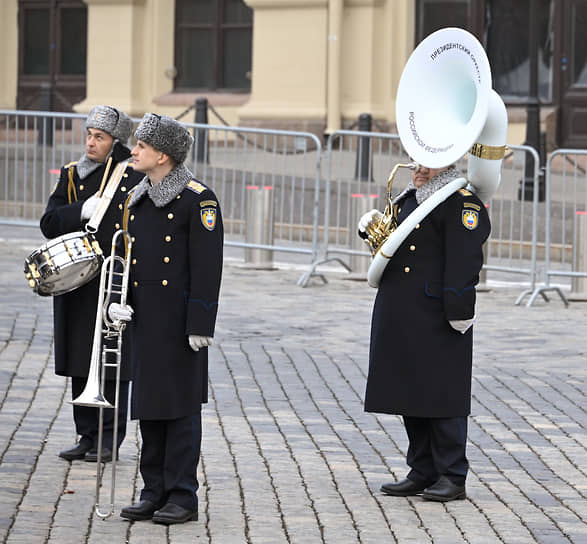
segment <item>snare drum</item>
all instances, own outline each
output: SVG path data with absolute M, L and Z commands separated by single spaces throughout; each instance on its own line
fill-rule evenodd
M 73 290 L 88 282 L 99 273 L 103 259 L 103 254 L 98 242 L 91 233 L 79 231 L 63 235 L 48 241 L 38 249 L 25 258 L 25 276 L 32 289 L 41 296 L 54 296 L 63 294 Z

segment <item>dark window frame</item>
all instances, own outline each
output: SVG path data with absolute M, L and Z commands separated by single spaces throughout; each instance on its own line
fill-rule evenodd
M 85 97 L 86 89 L 87 63 L 87 23 L 88 11 L 87 6 L 83 0 L 18 0 L 18 55 L 17 59 L 18 77 L 17 103 L 20 109 L 27 109 L 39 107 L 39 94 L 44 85 L 49 84 L 51 91 L 51 106 L 64 111 L 70 111 L 72 105 Z M 63 10 L 72 8 L 84 10 L 85 18 L 86 42 L 84 43 L 86 58 L 80 73 L 62 73 L 61 56 L 63 51 L 61 42 Z M 47 9 L 48 40 L 47 44 L 48 58 L 48 73 L 25 73 L 25 25 L 27 13 L 31 9 Z
M 188 2 L 192 0 L 176 0 L 175 21 L 175 55 L 176 77 L 174 85 L 174 92 L 192 92 L 205 91 L 239 93 L 250 93 L 250 77 L 248 87 L 226 87 L 223 77 L 224 67 L 223 61 L 224 57 L 224 37 L 226 33 L 235 30 L 248 31 L 250 35 L 250 44 L 252 48 L 253 19 L 250 23 L 224 23 L 224 16 L 226 11 L 225 0 L 214 0 L 216 5 L 214 22 L 208 23 L 199 23 L 180 21 L 178 4 L 182 2 Z M 214 54 L 213 67 L 214 81 L 211 87 L 189 87 L 182 80 L 181 68 L 186 51 L 181 47 L 183 34 L 191 30 L 207 30 L 213 33 Z
M 561 49 L 558 41 L 560 30 L 558 21 L 559 19 L 559 4 L 556 0 L 552 0 L 554 9 L 551 22 L 554 30 L 554 40 L 551 47 L 552 63 L 550 71 L 550 100 L 541 99 L 542 105 L 550 105 L 558 103 L 560 94 L 559 91 L 559 79 L 556 75 L 560 68 L 558 51 Z M 487 0 L 465 0 L 468 4 L 467 30 L 477 37 L 481 43 L 485 43 L 485 29 L 487 9 Z M 418 0 L 416 3 L 416 12 L 415 45 L 426 36 L 421 36 L 419 25 L 422 19 L 422 4 L 428 1 L 435 1 L 433 0 Z M 503 97 L 506 104 L 511 105 L 525 105 L 529 99 L 526 95 L 507 95 Z

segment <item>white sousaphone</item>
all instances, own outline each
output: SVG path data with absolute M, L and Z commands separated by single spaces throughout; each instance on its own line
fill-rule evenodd
M 382 241 L 383 223 L 394 223 L 386 215 L 391 212 L 391 182 L 398 166 L 414 168 L 414 165 L 396 165 L 388 181 L 388 205 L 383 216 L 367 227 L 367 234 L 375 232 L 380 237 L 370 235 L 368 241 L 375 256 L 367 273 L 369 286 L 377 287 L 389 260 L 411 231 L 437 206 L 458 190 L 465 187 L 474 192 L 482 201 L 487 202 L 499 185 L 507 135 L 507 114 L 503 101 L 493 89 L 489 63 L 483 47 L 473 35 L 459 28 L 446 28 L 435 32 L 422 41 L 412 53 L 401 75 L 396 100 L 396 123 L 402 145 L 413 161 L 431 168 L 442 168 L 452 164 L 469 152 L 467 178 L 458 178 L 441 188 L 423 202 L 398 226 L 387 227 L 386 239 Z

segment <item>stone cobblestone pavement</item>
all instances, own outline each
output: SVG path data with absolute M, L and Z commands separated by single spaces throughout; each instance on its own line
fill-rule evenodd
M 135 421 L 131 423 L 118 462 L 115 515 L 103 522 L 93 516 L 95 465 L 81 461 L 69 463 L 57 457 L 58 452 L 75 441 L 67 380 L 53 374 L 51 299 L 35 296 L 24 282 L 22 259 L 42 241 L 36 229 L 2 226 L 0 240 L 0 541 L 7 544 L 154 543 L 280 544 L 347 543 L 583 543 L 587 542 L 587 457 L 586 374 L 587 304 L 573 303 L 567 310 L 554 296 L 550 304 L 541 299 L 531 308 L 513 305 L 521 289 L 500 287 L 479 294 L 475 347 L 473 402 L 468 453 L 471 465 L 466 500 L 441 505 L 416 498 L 391 498 L 378 492 L 382 482 L 404 478 L 406 439 L 399 417 L 363 413 L 362 400 L 366 377 L 370 314 L 375 292 L 366 285 L 330 273 L 328 286 L 313 281 L 306 289 L 295 285 L 301 271 L 286 269 L 264 272 L 247 269 L 230 259 L 226 264 L 215 344 L 211 349 L 209 400 L 203 411 L 204 440 L 200 471 L 200 521 L 167 528 L 150 522 L 128 523 L 117 516 L 120 508 L 134 499 L 141 485 L 137 464 L 140 438 Z

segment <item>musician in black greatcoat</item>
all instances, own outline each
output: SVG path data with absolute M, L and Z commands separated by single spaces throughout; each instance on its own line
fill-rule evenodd
M 140 420 L 142 443 L 140 469 L 144 484 L 139 502 L 121 509 L 121 517 L 133 520 L 148 520 L 165 524 L 181 523 L 198 519 L 197 474 L 201 440 L 201 404 L 207 402 L 208 348 L 214 335 L 223 260 L 223 227 L 219 202 L 213 191 L 195 179 L 183 163 L 194 139 L 183 126 L 169 117 L 146 114 L 135 133 L 137 144 L 132 151 L 136 168 L 147 175 L 134 189 L 125 203 L 124 223 L 132 239 L 132 261 L 130 277 L 129 305 L 134 311 L 130 325 L 132 344 L 132 377 L 131 418 Z M 109 308 L 113 318 L 130 319 L 131 311 L 116 304 Z
M 117 163 L 130 158 L 130 150 L 124 145 L 132 132 L 132 120 L 123 112 L 113 107 L 100 105 L 91 110 L 86 121 L 86 141 L 85 152 L 79 160 L 70 163 L 61 168 L 60 177 L 50 197 L 45 211 L 40 221 L 41 232 L 48 238 L 54 238 L 74 231 L 83 231 L 98 203 L 98 192 L 107 185 L 108 178 Z M 70 292 L 57 296 L 53 298 L 55 367 L 56 374 L 71 377 L 72 399 L 78 397 L 85 387 L 89 370 L 97 309 L 99 282 L 99 276 Z M 97 461 L 98 423 L 99 409 L 73 405 L 73 415 L 79 442 L 71 448 L 60 452 L 60 457 L 68 460 L 81 459 Z M 113 233 L 122 225 L 122 204 L 130 189 L 143 177 L 129 166 L 123 177 L 95 235 L 103 252 L 109 255 Z M 125 437 L 130 370 L 124 347 L 119 396 L 119 406 L 117 450 Z M 113 425 L 113 409 L 104 409 L 104 416 L 102 461 L 111 458 Z M 108 374 L 105 386 L 105 397 L 114 403 L 115 389 L 114 373 Z
M 365 411 L 401 415 L 409 438 L 407 462 L 411 470 L 404 481 L 383 484 L 382 491 L 387 494 L 405 496 L 422 494 L 425 499 L 441 501 L 465 498 L 465 481 L 468 469 L 466 456 L 467 418 L 470 412 L 473 332 L 471 325 L 475 318 L 476 285 L 483 262 L 482 246 L 490 232 L 490 222 L 486 208 L 478 197 L 467 189 L 461 189 L 442 202 L 417 225 L 399 247 L 388 263 L 383 273 L 373 309 L 368 377 L 365 400 Z M 456 168 L 433 169 L 420 166 L 413 172 L 410 186 L 394 200 L 399 224 L 420 204 L 436 191 L 461 175 Z M 366 214 L 359 224 L 360 233 L 378 214 Z

